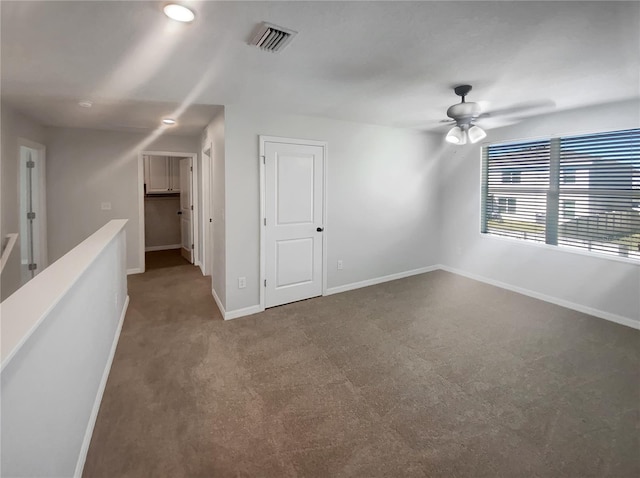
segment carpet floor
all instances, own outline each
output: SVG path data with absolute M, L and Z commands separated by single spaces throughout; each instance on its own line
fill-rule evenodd
M 129 278 L 130 303 L 84 468 L 84 477 L 614 477 L 640 477 L 639 412 L 640 331 L 441 271 L 429 273 L 340 294 L 290 304 L 231 321 L 223 322 L 210 293 L 210 280 L 191 264 L 153 270 Z

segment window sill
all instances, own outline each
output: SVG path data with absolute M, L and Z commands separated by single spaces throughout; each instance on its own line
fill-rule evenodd
M 558 252 L 581 255 L 596 259 L 600 259 L 640 266 L 640 260 L 611 255 L 597 252 L 580 250 L 569 247 L 551 245 L 543 243 L 495 235 L 488 233 L 479 233 L 480 237 L 485 238 L 508 242 L 508 243 L 526 246 L 531 246 L 539 248 Z

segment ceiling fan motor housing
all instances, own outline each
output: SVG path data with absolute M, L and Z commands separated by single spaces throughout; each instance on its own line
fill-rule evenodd
M 447 111 L 447 116 L 455 120 L 459 125 L 464 124 L 469 124 L 481 114 L 481 108 L 478 103 L 470 102 L 465 102 L 450 106 Z

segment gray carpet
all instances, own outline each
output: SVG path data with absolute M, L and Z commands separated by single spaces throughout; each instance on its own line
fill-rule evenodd
M 640 335 L 638 331 L 441 271 L 434 272 L 350 292 L 277 307 L 262 314 L 223 322 L 210 295 L 210 281 L 191 265 L 153 270 L 129 279 L 130 305 L 97 421 L 83 476 L 88 477 L 614 477 L 640 477 L 639 419 L 640 379 Z

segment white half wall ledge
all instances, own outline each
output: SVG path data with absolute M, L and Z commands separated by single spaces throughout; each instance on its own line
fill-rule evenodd
M 544 294 L 491 279 L 444 265 L 440 265 L 436 268 L 449 272 L 514 292 L 547 302 L 606 320 L 635 329 L 640 330 L 640 321 L 575 303 Z
M 2 370 L 7 365 L 15 354 L 39 326 L 49 313 L 66 295 L 101 253 L 118 235 L 125 227 L 127 220 L 112 220 L 76 247 L 45 269 L 4 301 L 0 306 L 2 313 L 2 323 L 1 352 Z

